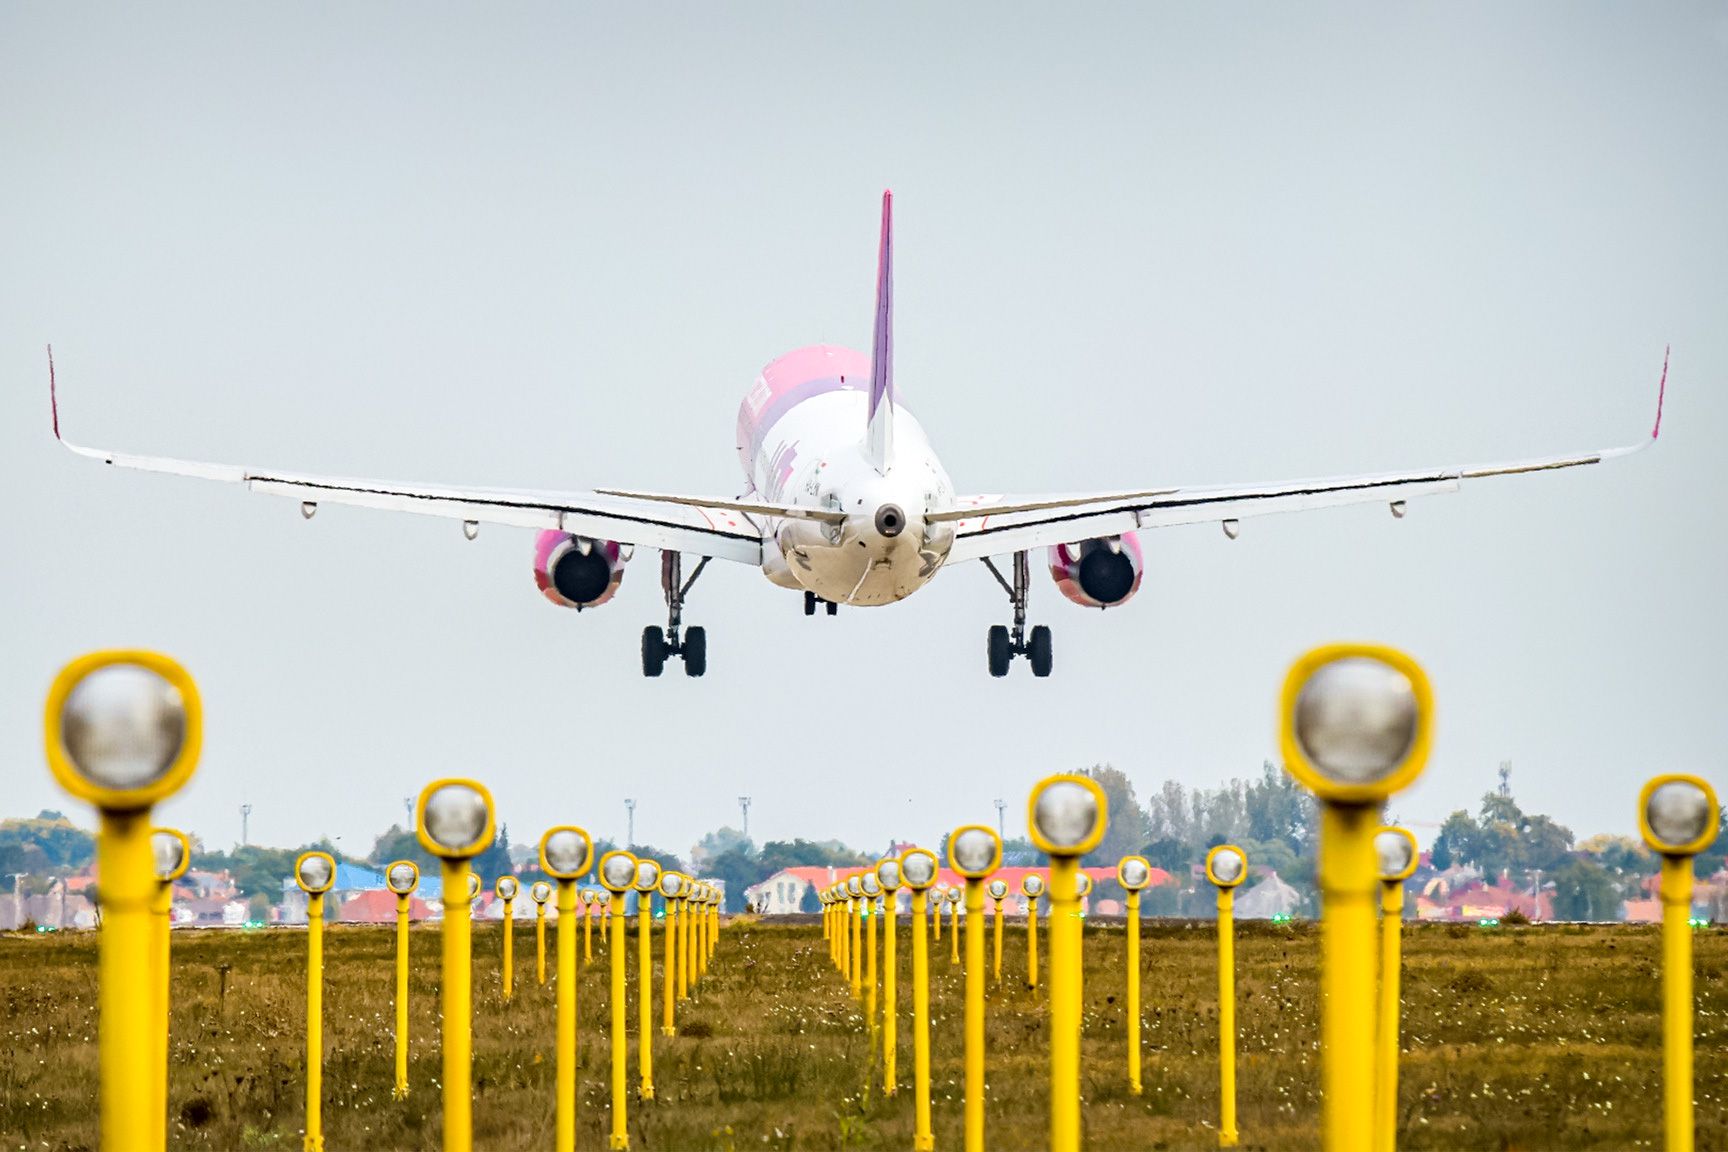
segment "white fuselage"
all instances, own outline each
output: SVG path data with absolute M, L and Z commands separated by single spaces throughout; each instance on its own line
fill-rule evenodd
M 903 407 L 895 407 L 893 448 L 885 475 L 869 461 L 861 433 L 866 426 L 867 394 L 862 389 L 849 387 L 812 396 L 789 409 L 767 430 L 748 468 L 751 487 L 766 500 L 846 514 L 844 524 L 776 517 L 764 522 L 763 572 L 778 586 L 806 590 L 832 603 L 871 606 L 902 600 L 929 581 L 941 567 L 953 542 L 952 524 L 927 525 L 923 514 L 953 507 L 954 489 L 916 418 Z

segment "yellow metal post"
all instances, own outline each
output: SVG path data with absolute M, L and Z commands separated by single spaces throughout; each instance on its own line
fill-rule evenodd
M 502 924 L 503 934 L 502 983 L 503 1001 L 507 1004 L 512 1000 L 514 980 L 513 969 L 513 940 L 514 932 L 513 899 L 504 899 Z
M 927 892 L 914 889 L 911 910 L 913 956 L 915 1117 L 914 1152 L 930 1152 L 935 1148 L 931 1125 L 929 1017 L 928 936 Z
M 444 913 L 441 946 L 441 1028 L 444 1147 L 447 1152 L 472 1152 L 472 1092 L 471 905 L 467 899 L 469 864 L 467 859 L 444 858 L 441 862 L 441 891 Z
M 862 999 L 863 956 L 862 945 L 863 901 L 859 898 L 848 902 L 850 926 L 850 968 L 851 990 L 854 999 Z
M 895 1096 L 897 1088 L 897 967 L 896 946 L 897 924 L 897 895 L 893 892 L 885 892 L 883 900 L 884 909 L 883 938 L 883 992 L 882 1043 L 885 1096 Z
M 1396 1122 L 1400 1055 L 1401 975 L 1401 931 L 1403 907 L 1403 883 L 1397 880 L 1381 880 L 1381 899 L 1380 997 L 1377 1016 L 1375 1106 L 1375 1152 L 1393 1152 L 1396 1146 Z
M 864 900 L 864 915 L 867 921 L 865 986 L 866 990 L 866 1014 L 872 1034 L 877 1030 L 877 934 L 877 915 L 873 899 L 867 896 Z
M 709 945 L 710 955 L 716 953 L 721 933 L 721 911 L 720 900 L 716 901 L 710 908 L 711 928 L 709 938 Z
M 933 940 L 939 944 L 942 938 L 942 915 L 945 902 L 941 897 L 932 902 Z
M 964 1146 L 967 1152 L 984 1152 L 985 1039 L 984 996 L 985 929 L 983 881 L 969 876 L 963 891 L 967 914 L 964 1027 L 965 1033 L 964 1062 Z M 958 925 L 951 924 L 957 939 Z
M 1693 1045 L 1694 979 L 1690 917 L 1694 878 L 1693 857 L 1664 855 L 1661 862 L 1660 896 L 1663 908 L 1663 959 L 1664 1123 L 1667 1152 L 1692 1152 L 1694 1145 L 1694 1090 Z
M 1082 929 L 1077 892 L 1077 861 L 1074 857 L 1052 856 L 1049 863 L 1050 937 L 1050 1067 L 1051 1081 L 1050 1112 L 1051 1126 L 1050 1147 L 1053 1152 L 1078 1152 L 1080 1127 L 1079 1099 L 1082 986 Z
M 611 986 L 610 995 L 612 1074 L 612 1128 L 609 1145 L 610 1149 L 629 1149 L 627 1121 L 627 1031 L 625 973 L 626 939 L 622 893 L 613 892 L 610 903 L 615 904 L 610 919 Z
M 538 983 L 543 986 L 546 982 L 546 934 L 545 929 L 546 907 L 544 902 L 537 902 L 536 909 L 536 962 Z
M 152 1126 L 149 1133 L 156 1148 L 165 1148 L 169 1061 L 170 949 L 170 926 L 172 902 L 172 881 L 158 883 L 151 903 L 153 941 L 152 1026 L 156 1034 L 153 1056 L 155 1083 L 154 1112 L 164 1122 Z
M 696 960 L 696 977 L 699 981 L 705 975 L 709 951 L 709 932 L 710 926 L 709 909 L 706 903 L 699 903 L 696 929 L 697 933 Z
M 638 973 L 637 990 L 639 1012 L 638 1031 L 640 1093 L 641 1099 L 652 1100 L 655 1096 L 652 1073 L 653 991 L 653 965 L 651 931 L 652 892 L 637 890 Z
M 993 925 L 993 980 L 999 984 L 1001 980 L 1001 974 L 1003 947 L 1003 914 L 1002 905 L 1007 896 L 994 900 Z
M 396 1031 L 395 1042 L 395 1080 L 393 1096 L 396 1100 L 405 1099 L 408 1094 L 408 1053 L 409 1017 L 408 1010 L 410 895 L 397 895 L 397 930 L 395 1018 Z
M 322 1010 L 322 994 L 323 894 L 312 893 L 308 898 L 307 1023 L 305 1130 L 304 1145 L 305 1152 L 322 1152 L 323 1143 L 321 1120 L 322 1038 L 321 1020 Z
M 691 960 L 691 921 L 693 913 L 688 898 L 681 896 L 679 900 L 679 965 L 680 963 L 678 990 L 680 1000 L 688 998 L 692 980 L 693 968 Z
M 1141 1095 L 1143 1091 L 1142 1076 L 1142 1058 L 1140 1038 L 1141 1014 L 1141 966 L 1140 959 L 1141 929 L 1139 911 L 1141 896 L 1139 891 L 1131 890 L 1126 893 L 1127 942 L 1127 968 L 1128 1069 L 1131 1094 Z
M 1235 1014 L 1233 934 L 1233 909 L 1234 887 L 1219 887 L 1217 899 L 1218 933 L 1220 1058 L 1221 1114 L 1219 1141 L 1221 1147 L 1235 1147 L 1238 1142 L 1236 1113 Z
M 557 911 L 557 978 L 556 995 L 555 1152 L 572 1152 L 575 1146 L 575 1127 L 577 1048 L 576 1012 L 577 1006 L 576 918 L 580 902 L 574 881 L 559 879 L 556 886 Z
M 592 942 L 593 910 L 594 906 L 592 902 L 585 898 L 582 900 L 584 911 L 583 915 L 584 933 L 583 959 L 585 962 L 592 961 Z
M 1373 1084 L 1375 931 L 1373 898 L 1377 871 L 1371 836 L 1378 815 L 1372 807 L 1359 804 L 1326 803 L 1321 805 L 1322 829 L 1319 866 L 1324 914 L 1322 920 L 1322 1025 L 1323 1145 L 1327 1152 L 1348 1152 L 1371 1147 L 1373 1130 L 1373 1095 L 1367 1088 Z
M 664 902 L 665 925 L 663 929 L 665 959 L 663 977 L 663 1035 L 670 1037 L 675 1035 L 675 997 L 678 967 L 677 952 L 677 900 L 668 898 Z
M 99 945 L 99 1012 L 100 1122 L 103 1149 L 113 1152 L 133 1146 L 142 1134 L 165 1125 L 164 1116 L 151 1116 L 155 1104 L 152 1079 L 137 1072 L 149 1066 L 153 1048 L 152 997 L 148 982 L 152 970 L 149 904 L 154 882 L 148 811 L 111 812 L 105 809 L 101 815 L 98 854 L 103 914 Z
M 1027 924 L 1028 962 L 1027 989 L 1036 993 L 1038 988 L 1039 978 L 1038 925 L 1038 897 L 1028 896 Z

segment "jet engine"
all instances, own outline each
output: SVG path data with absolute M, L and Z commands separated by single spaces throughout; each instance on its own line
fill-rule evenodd
M 1061 592 L 1072 601 L 1086 607 L 1106 608 L 1124 603 L 1138 591 L 1143 573 L 1143 554 L 1137 538 L 1132 532 L 1118 537 L 1109 537 L 1056 546 L 1049 549 L 1049 562 L 1051 574 Z
M 542 594 L 553 603 L 579 610 L 603 604 L 613 596 L 622 580 L 623 571 L 633 552 L 633 545 L 586 538 L 555 530 L 543 530 L 537 536 L 535 554 L 535 581 Z

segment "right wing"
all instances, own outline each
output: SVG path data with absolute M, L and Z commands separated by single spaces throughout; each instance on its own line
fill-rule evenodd
M 604 492 L 561 492 L 476 488 L 325 476 L 123 453 L 78 445 L 64 439 L 60 432 L 50 348 L 51 401 L 54 434 L 70 451 L 117 467 L 242 484 L 251 490 L 299 499 L 308 518 L 324 503 L 409 512 L 462 521 L 470 535 L 480 523 L 565 531 L 580 536 L 711 557 L 759 566 L 762 559 L 762 532 L 751 516 L 824 517 L 825 513 L 754 501 Z

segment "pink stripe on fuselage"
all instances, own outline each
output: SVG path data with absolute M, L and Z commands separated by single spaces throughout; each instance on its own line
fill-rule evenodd
M 746 474 L 751 474 L 753 462 L 768 432 L 792 407 L 814 396 L 841 390 L 865 391 L 870 385 L 870 359 L 861 352 L 840 346 L 814 345 L 793 350 L 768 364 L 740 405 L 737 428 L 737 443 Z M 858 428 L 860 439 L 865 429 Z

